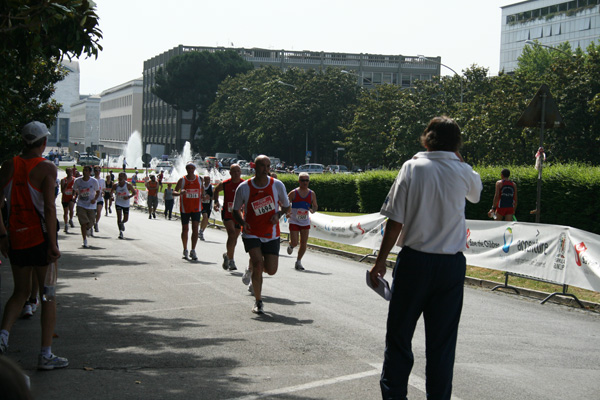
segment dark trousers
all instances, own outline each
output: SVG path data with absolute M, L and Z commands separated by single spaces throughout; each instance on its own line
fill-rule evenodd
M 411 342 L 418 319 L 423 314 L 425 325 L 426 347 L 426 388 L 428 400 L 451 399 L 453 370 L 458 329 L 463 300 L 463 289 L 466 266 L 466 260 L 463 254 L 445 255 L 425 253 L 404 247 L 398 257 L 394 273 L 387 325 L 385 357 L 380 383 L 383 399 L 406 399 L 408 380 L 414 361 Z
M 165 209 L 164 214 L 166 218 L 168 214 L 168 218 L 171 219 L 172 215 L 172 212 L 174 204 L 174 199 L 170 199 L 172 200 L 165 200 Z

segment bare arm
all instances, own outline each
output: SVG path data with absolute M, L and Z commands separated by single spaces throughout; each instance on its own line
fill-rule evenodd
M 179 196 L 184 193 L 185 193 L 185 190 L 181 190 L 182 183 L 182 179 L 178 180 L 178 181 L 174 190 L 173 193 L 174 196 Z
M 3 188 L 5 187 L 12 174 L 12 163 L 8 161 L 4 162 L 0 171 L 0 210 L 4 205 L 5 200 Z M 6 231 L 6 227 L 3 220 L 2 214 L 0 211 L 0 252 L 4 257 L 8 257 L 8 247 L 9 249 L 8 232 Z
M 312 193 L 312 207 L 310 211 L 313 213 L 317 211 L 318 210 L 318 206 L 315 192 L 313 190 Z
M 387 269 L 386 264 L 387 257 L 394 246 L 402 230 L 403 224 L 392 220 L 388 218 L 384 234 L 375 265 L 374 265 L 370 271 L 370 275 L 371 281 L 374 287 L 378 287 L 378 276 L 383 277 L 385 274 Z
M 497 181 L 495 185 L 495 193 L 493 201 L 492 209 L 495 210 L 498 205 L 498 204 L 500 197 L 500 190 L 502 186 L 502 182 L 501 181 Z
M 55 190 L 55 185 L 57 174 L 57 170 L 55 165 L 49 162 L 43 162 L 39 164 L 42 168 L 43 178 L 41 186 L 44 203 L 44 216 L 47 229 L 48 241 L 48 263 L 54 262 L 60 258 L 61 254 L 57 244 L 57 222 L 56 215 L 55 198 L 54 194 Z

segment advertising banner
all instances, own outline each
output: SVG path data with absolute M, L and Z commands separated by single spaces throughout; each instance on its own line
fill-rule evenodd
M 467 220 L 467 238 L 465 255 L 469 265 L 526 275 L 561 284 L 565 284 L 600 292 L 600 235 L 565 226 L 532 223 Z M 311 221 L 310 237 L 376 250 L 379 249 L 385 227 L 386 218 L 378 213 L 349 217 L 337 217 L 316 212 L 310 215 Z M 134 203 L 145 207 L 147 203 L 147 191 L 139 191 Z M 289 224 L 285 216 L 280 219 L 280 229 L 282 233 L 289 233 Z M 210 219 L 221 220 L 220 212 L 213 212 Z M 165 208 L 161 193 L 159 193 L 159 208 Z M 179 212 L 179 202 L 176 197 L 174 212 Z M 395 247 L 393 251 L 398 252 L 399 248 Z

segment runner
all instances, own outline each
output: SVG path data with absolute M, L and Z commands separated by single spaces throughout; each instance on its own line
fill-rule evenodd
M 93 228 L 96 218 L 96 202 L 98 199 L 100 194 L 99 185 L 96 179 L 91 176 L 92 170 L 92 166 L 84 166 L 83 171 L 83 176 L 76 179 L 73 185 L 73 189 L 77 203 L 77 208 L 76 210 L 83 239 L 83 248 L 89 248 L 87 238 L 88 236 L 93 237 Z
M 195 173 L 196 165 L 190 162 L 186 166 L 187 175 L 179 179 L 173 192 L 173 196 L 180 196 L 180 210 L 182 226 L 181 238 L 183 246 L 183 258 L 188 260 L 188 253 L 187 247 L 188 241 L 189 223 L 191 218 L 192 223 L 191 244 L 191 251 L 189 255 L 193 261 L 198 260 L 195 248 L 198 240 L 198 232 L 200 220 L 200 202 L 203 195 L 203 187 L 198 177 Z
M 145 185 L 148 193 L 147 200 L 147 204 L 149 216 L 148 218 L 151 219 L 153 218 L 156 219 L 156 210 L 158 203 L 158 191 L 159 185 L 156 179 L 155 175 L 150 175 L 150 181 L 146 182 Z
M 163 183 L 164 175 L 163 170 L 161 170 L 157 177 L 158 186 L 158 190 L 161 191 L 162 191 L 163 185 L 162 187 Z
M 210 181 L 210 176 L 206 174 L 203 178 L 203 192 L 201 212 L 202 219 L 199 234 L 199 239 L 204 241 L 204 231 L 208 224 L 211 213 L 213 196 L 213 187 Z
M 170 221 L 172 217 L 172 212 L 174 204 L 173 190 L 171 181 L 167 184 L 167 188 L 163 191 L 164 197 L 164 201 L 165 207 L 164 214 L 166 220 L 167 216 Z
M 298 245 L 298 240 L 300 235 L 300 246 L 295 264 L 295 269 L 299 271 L 304 271 L 301 261 L 306 251 L 310 227 L 310 217 L 309 213 L 313 213 L 317 211 L 318 207 L 315 193 L 308 188 L 310 178 L 308 173 L 304 172 L 299 174 L 299 187 L 289 192 L 288 196 L 291 203 L 291 210 L 289 218 L 290 242 L 286 252 L 291 255 L 294 247 Z
M 223 269 L 232 271 L 237 270 L 234 260 L 235 247 L 241 230 L 241 226 L 235 222 L 232 212 L 235 193 L 238 186 L 244 181 L 241 177 L 241 167 L 237 164 L 232 164 L 229 170 L 230 174 L 230 178 L 218 184 L 214 189 L 214 210 L 218 212 L 220 208 L 219 197 L 220 190 L 224 192 L 224 202 L 221 211 L 222 220 L 227 232 L 226 253 L 223 253 Z M 250 284 L 250 270 L 247 268 L 244 274 L 243 281 L 245 285 Z
M 94 226 L 94 231 L 99 233 L 99 228 L 98 224 L 101 217 L 101 213 L 103 209 L 104 203 L 104 198 L 103 196 L 106 191 L 106 183 L 105 179 L 101 178 L 101 168 L 98 166 L 94 166 L 94 178 L 98 181 L 100 193 L 100 195 L 98 198 L 96 209 L 96 216 Z
M 118 176 L 118 182 L 112 185 L 111 195 L 115 195 L 115 205 L 117 216 L 117 221 L 119 232 L 119 239 L 124 239 L 125 223 L 128 221 L 130 204 L 130 199 L 135 196 L 136 192 L 131 184 L 127 182 L 127 176 L 125 172 L 120 172 Z
M 62 196 L 61 201 L 63 207 L 64 231 L 67 234 L 69 225 L 74 228 L 73 219 L 74 206 L 73 195 L 73 186 L 75 179 L 71 168 L 67 168 L 65 169 L 67 176 L 61 179 L 61 184 L 60 182 Z
M 233 213 L 235 219 L 243 228 L 242 238 L 246 252 L 249 253 L 252 284 L 255 299 L 255 303 L 252 312 L 259 314 L 263 313 L 262 291 L 263 271 L 272 276 L 277 272 L 280 242 L 279 218 L 289 210 L 290 205 L 284 184 L 280 181 L 269 176 L 270 160 L 266 155 L 259 155 L 255 161 L 255 177 L 242 183 L 237 189 L 234 200 Z M 246 206 L 245 217 L 241 214 L 242 206 Z M 278 210 L 280 204 L 282 210 Z
M 515 183 L 509 179 L 510 175 L 510 170 L 505 168 L 501 172 L 501 180 L 498 180 L 495 185 L 495 193 L 491 210 L 487 214 L 495 217 L 493 219 L 500 221 L 512 221 L 517 205 L 517 188 Z
M 105 203 L 104 205 L 105 209 L 105 216 L 108 216 L 109 212 L 112 213 L 112 209 L 111 208 L 113 201 L 113 197 L 111 192 L 114 182 L 112 177 L 112 173 L 110 174 L 106 174 L 105 177 L 105 187 L 104 191 L 103 196 Z

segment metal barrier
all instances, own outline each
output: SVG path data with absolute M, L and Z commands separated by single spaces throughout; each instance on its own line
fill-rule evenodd
M 497 289 L 509 289 L 514 290 L 516 294 L 520 294 L 519 290 L 516 287 L 508 285 L 509 276 L 513 276 L 521 278 L 528 279 L 560 286 L 562 286 L 562 292 L 555 292 L 548 295 L 545 299 L 541 301 L 541 305 L 545 303 L 553 297 L 556 296 L 560 296 L 571 297 L 578 303 L 581 308 L 585 308 L 578 298 L 572 293 L 567 293 L 568 285 L 559 283 L 552 281 L 536 277 L 515 273 L 509 272 L 505 272 L 505 281 L 503 285 L 498 285 L 490 289 L 493 291 Z

